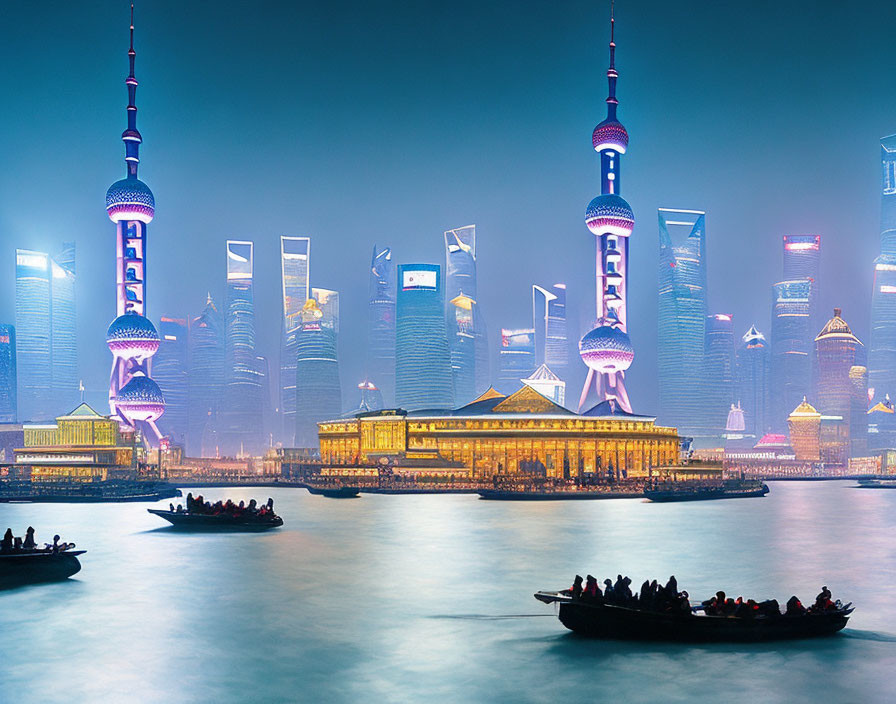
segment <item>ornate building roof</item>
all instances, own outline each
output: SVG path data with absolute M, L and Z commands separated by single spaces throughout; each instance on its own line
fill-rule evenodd
M 858 344 L 862 344 L 852 332 L 848 325 L 841 316 L 842 312 L 840 308 L 834 308 L 834 316 L 828 321 L 815 339 L 816 342 L 823 340 L 839 338 L 849 340 Z

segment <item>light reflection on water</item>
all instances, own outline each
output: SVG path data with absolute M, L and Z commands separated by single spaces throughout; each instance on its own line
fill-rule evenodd
M 34 525 L 40 541 L 58 533 L 88 550 L 77 578 L 61 583 L 0 592 L 0 702 L 142 701 L 191 702 L 305 701 L 440 702 L 500 701 L 571 702 L 609 698 L 620 701 L 876 702 L 890 700 L 896 656 L 896 491 L 857 490 L 844 483 L 776 483 L 765 499 L 679 504 L 649 504 L 636 500 L 542 503 L 485 502 L 470 496 L 366 496 L 352 501 L 331 500 L 299 490 L 205 489 L 205 496 L 265 499 L 272 494 L 286 525 L 264 534 L 197 534 L 170 531 L 142 505 L 0 505 L 0 530 Z M 667 578 L 672 572 L 696 599 L 724 588 L 728 593 L 786 600 L 793 592 L 810 601 L 823 583 L 859 607 L 843 637 L 797 644 L 696 646 L 588 641 L 566 632 L 548 607 L 531 598 L 536 589 L 565 587 L 576 572 L 615 577 L 622 570 L 638 585 L 646 577 Z

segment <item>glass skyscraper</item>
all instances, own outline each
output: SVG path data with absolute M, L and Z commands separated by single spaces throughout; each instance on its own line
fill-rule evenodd
M 745 422 L 745 433 L 755 435 L 758 439 L 768 432 L 769 374 L 770 349 L 765 337 L 754 325 L 741 337 L 741 344 L 736 353 L 736 373 L 735 396 L 743 411 Z
M 773 308 L 771 333 L 770 406 L 770 423 L 774 432 L 786 432 L 788 415 L 811 393 L 812 360 L 810 303 L 812 286 L 810 279 L 797 279 L 773 284 Z
M 896 134 L 881 139 L 881 157 L 882 167 L 880 256 L 876 257 L 872 298 L 870 347 L 868 357 L 868 380 L 869 394 L 876 400 L 884 399 L 888 395 L 896 399 Z
M 728 414 L 734 401 L 734 381 L 735 349 L 732 316 L 728 314 L 715 314 L 707 317 L 705 336 L 705 415 L 707 427 L 712 435 L 721 435 L 725 430 Z
M 533 305 L 533 325 L 535 333 L 535 366 L 544 364 L 562 380 L 568 368 L 569 350 L 566 310 L 566 284 L 555 284 L 549 289 L 536 285 L 532 285 Z
M 707 309 L 707 295 L 705 215 L 704 211 L 658 209 L 660 254 L 659 261 L 658 364 L 659 417 L 662 424 L 676 426 L 683 435 L 702 435 L 710 432 L 706 425 L 704 352 Z
M 76 333 L 76 308 L 75 287 L 76 271 L 75 242 L 64 242 L 58 255 L 50 259 L 50 265 L 52 278 L 51 287 L 52 302 L 51 310 L 52 380 L 52 392 L 54 401 L 64 412 L 74 409 L 80 401 L 79 388 L 80 384 L 78 364 L 78 345 Z
M 432 264 L 404 264 L 398 266 L 398 281 L 396 331 L 396 405 L 406 410 L 435 409 L 451 409 L 454 405 L 453 384 L 446 328 L 445 306 L 441 266 Z
M 853 334 L 848 325 L 842 317 L 841 309 L 835 308 L 833 316 L 825 325 L 814 341 L 815 361 L 815 407 L 824 415 L 840 416 L 848 428 L 851 418 L 851 411 L 854 392 L 854 380 L 850 378 L 850 372 L 861 359 L 862 344 Z
M 315 299 L 308 299 L 301 313 L 301 322 L 297 332 L 296 424 L 295 447 L 312 448 L 318 446 L 317 423 L 338 418 L 342 412 L 342 396 L 337 355 L 337 337 L 334 324 L 338 316 L 326 315 Z
M 186 319 L 161 317 L 158 329 L 160 340 L 159 347 L 153 358 L 152 369 L 152 376 L 162 391 L 166 404 L 165 414 L 159 419 L 158 425 L 162 433 L 177 444 L 185 444 L 188 425 L 188 328 Z
M 395 393 L 396 315 L 396 291 L 395 268 L 390 247 L 379 250 L 374 244 L 369 279 L 367 357 L 367 382 L 371 382 L 382 392 L 383 402 L 388 406 L 394 405 Z
M 15 423 L 17 419 L 17 385 L 16 362 L 16 344 L 15 329 L 13 325 L 0 324 L 0 423 Z
M 501 329 L 499 356 L 499 367 L 495 387 L 500 392 L 506 395 L 512 394 L 520 389 L 523 384 L 522 380 L 529 378 L 536 369 L 535 352 L 535 330 L 530 328 L 524 329 Z
M 279 397 L 279 405 L 282 428 L 282 438 L 285 444 L 291 445 L 295 426 L 297 332 L 301 324 L 301 311 L 310 294 L 310 238 L 281 236 L 281 267 L 282 319 Z
M 194 457 L 204 456 L 209 457 L 216 456 L 219 444 L 217 431 L 218 425 L 218 415 L 224 391 L 225 365 L 224 322 L 210 295 L 201 314 L 191 320 L 188 347 L 189 351 L 188 392 L 187 408 L 188 412 L 187 454 Z

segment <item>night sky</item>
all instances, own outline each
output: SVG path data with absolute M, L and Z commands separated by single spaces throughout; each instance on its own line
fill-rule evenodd
M 208 292 L 223 303 L 226 238 L 255 240 L 259 351 L 277 364 L 279 337 L 279 235 L 312 236 L 312 285 L 341 291 L 340 359 L 346 404 L 357 402 L 354 386 L 363 378 L 368 263 L 373 244 L 392 246 L 397 262 L 444 262 L 442 231 L 475 222 L 479 239 L 479 292 L 493 347 L 500 328 L 531 325 L 531 283 L 568 283 L 572 336 L 587 330 L 593 305 L 594 239 L 583 223 L 584 208 L 599 189 L 599 164 L 590 142 L 592 129 L 605 115 L 609 2 L 188 2 L 137 2 L 136 26 L 138 126 L 144 137 L 139 175 L 156 193 L 156 217 L 149 227 L 149 317 L 198 315 Z M 619 116 L 631 135 L 622 164 L 622 194 L 634 208 L 629 324 L 637 355 L 627 380 L 636 412 L 656 412 L 657 206 L 707 210 L 710 312 L 733 312 L 739 334 L 755 323 L 768 334 L 772 283 L 781 277 L 781 235 L 816 232 L 822 236 L 821 307 L 840 306 L 858 336 L 867 342 L 872 265 L 879 234 L 879 137 L 896 132 L 896 76 L 893 37 L 896 3 L 760 2 L 673 3 L 656 0 L 620 0 L 616 7 Z M 100 405 L 107 391 L 110 356 L 104 344 L 105 328 L 114 316 L 114 227 L 103 210 L 106 188 L 125 174 L 121 133 L 125 126 L 128 2 L 0 3 L 0 323 L 14 320 L 14 248 L 54 251 L 63 240 L 76 240 L 81 368 L 91 401 Z

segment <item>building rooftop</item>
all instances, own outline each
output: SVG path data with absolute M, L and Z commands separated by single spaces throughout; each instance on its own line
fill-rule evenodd
M 828 321 L 815 339 L 816 343 L 821 340 L 836 339 L 842 339 L 849 340 L 858 344 L 862 344 L 858 339 L 851 331 L 848 325 L 841 316 L 842 310 L 839 308 L 835 308 L 833 317 Z

